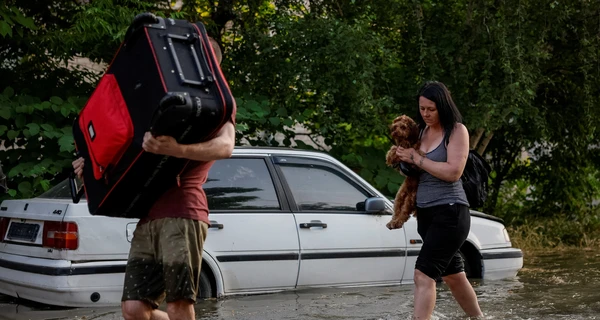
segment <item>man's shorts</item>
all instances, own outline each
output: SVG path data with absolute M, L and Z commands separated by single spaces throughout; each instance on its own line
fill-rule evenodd
M 185 299 L 195 302 L 199 284 L 202 259 L 202 251 L 208 228 L 206 223 L 195 220 L 180 218 L 162 218 L 138 225 L 134 233 L 126 269 L 122 301 L 131 300 L 141 300 L 149 303 L 156 309 L 166 297 L 167 303 Z
M 441 205 L 428 208 L 417 208 L 417 225 L 418 232 L 423 240 L 423 244 L 416 262 L 415 269 L 419 270 L 434 280 L 464 271 L 464 264 L 459 250 L 466 239 L 470 230 L 470 213 L 468 207 L 460 204 L 450 204 L 446 205 Z

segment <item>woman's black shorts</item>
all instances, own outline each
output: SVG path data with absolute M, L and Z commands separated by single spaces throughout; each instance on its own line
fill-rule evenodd
M 449 204 L 425 208 L 417 208 L 417 216 L 418 232 L 423 240 L 423 245 L 417 259 L 415 269 L 419 270 L 436 281 L 441 276 L 445 276 L 455 274 L 464 271 L 464 264 L 461 256 L 459 250 L 466 239 L 470 229 L 470 212 L 467 206 L 459 204 Z

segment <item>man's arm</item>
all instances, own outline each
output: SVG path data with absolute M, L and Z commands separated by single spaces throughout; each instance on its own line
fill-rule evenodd
M 199 143 L 185 145 L 177 143 L 173 137 L 165 136 L 152 137 L 151 133 L 147 133 L 144 137 L 143 147 L 145 151 L 153 153 L 188 159 L 198 161 L 209 161 L 222 159 L 231 157 L 234 148 L 235 140 L 235 128 L 232 122 L 227 122 L 220 130 L 216 137 L 208 141 Z
M 181 145 L 181 152 L 179 157 L 199 161 L 208 161 L 222 159 L 231 157 L 234 148 L 235 140 L 235 128 L 232 122 L 227 122 L 220 131 L 215 138 L 205 142 L 186 145 Z

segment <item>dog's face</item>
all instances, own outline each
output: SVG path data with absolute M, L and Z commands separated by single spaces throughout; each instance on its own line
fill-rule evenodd
M 419 130 L 417 125 L 415 121 L 411 118 L 405 115 L 402 115 L 395 118 L 390 128 L 391 135 L 395 142 L 398 143 L 401 141 L 406 141 L 410 143 L 415 143 L 418 139 Z

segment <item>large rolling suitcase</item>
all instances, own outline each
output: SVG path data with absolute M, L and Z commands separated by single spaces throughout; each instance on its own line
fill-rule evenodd
M 184 20 L 164 19 L 149 13 L 137 15 L 130 26 L 116 55 L 73 125 L 73 133 L 77 151 L 85 160 L 83 175 L 84 189 L 78 192 L 75 179 L 71 178 L 71 189 L 75 203 L 85 193 L 90 214 L 115 217 L 134 218 L 143 218 L 157 199 L 169 188 L 175 186 L 181 173 L 190 165 L 188 160 L 149 153 L 142 149 L 143 135 L 149 130 L 154 136 L 169 135 L 184 144 L 201 142 L 212 138 L 230 118 L 235 108 L 235 102 L 216 58 L 205 29 L 202 23 L 191 23 Z

